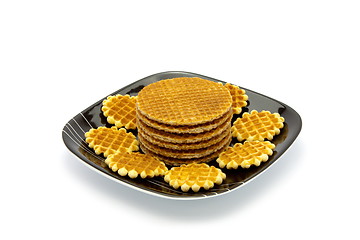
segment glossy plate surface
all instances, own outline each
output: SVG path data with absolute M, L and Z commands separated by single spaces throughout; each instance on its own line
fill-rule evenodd
M 271 166 L 290 146 L 294 141 L 300 132 L 302 124 L 301 119 L 297 112 L 290 107 L 283 103 L 240 86 L 238 86 L 245 90 L 249 98 L 248 105 L 242 112 L 248 112 L 252 110 L 266 110 L 280 113 L 285 119 L 284 127 L 281 131 L 272 141 L 276 146 L 274 153 L 267 162 L 263 163 L 258 167 L 253 166 L 248 169 L 229 170 L 223 169 L 221 170 L 226 173 L 226 180 L 220 185 L 216 185 L 208 191 L 202 190 L 196 193 L 190 191 L 184 194 L 180 189 L 175 190 L 164 181 L 162 177 L 158 177 L 150 179 L 131 179 L 128 177 L 122 177 L 108 168 L 104 161 L 106 159 L 101 155 L 96 155 L 92 149 L 87 146 L 84 135 L 91 128 L 96 128 L 100 126 L 105 126 L 112 127 L 107 122 L 101 111 L 102 102 L 107 96 L 82 111 L 67 122 L 64 127 L 62 133 L 63 140 L 68 149 L 80 159 L 86 165 L 109 178 L 125 185 L 144 192 L 162 197 L 177 199 L 198 199 L 220 195 L 236 189 L 253 179 Z M 219 80 L 193 73 L 185 72 L 163 72 L 146 77 L 118 90 L 108 95 L 118 94 L 135 96 L 145 86 L 160 80 L 178 77 L 198 77 L 218 82 L 224 82 Z M 213 161 L 208 164 L 218 167 L 216 161 Z M 233 121 L 242 115 L 234 115 Z M 234 137 L 231 145 L 235 144 L 237 141 Z M 137 135 L 137 130 L 129 130 L 136 135 Z

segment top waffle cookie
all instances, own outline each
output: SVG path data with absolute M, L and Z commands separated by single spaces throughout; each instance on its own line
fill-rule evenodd
M 216 119 L 227 113 L 232 106 L 232 98 L 227 88 L 221 85 L 211 81 L 195 77 L 193 78 L 184 77 L 180 78 L 177 78 L 162 80 L 149 85 L 143 88 L 138 94 L 137 105 L 138 110 L 145 116 L 154 121 L 171 125 L 193 125 L 205 123 Z

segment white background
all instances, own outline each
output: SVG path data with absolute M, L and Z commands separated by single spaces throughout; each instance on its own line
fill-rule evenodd
M 335 239 L 359 239 L 359 185 L 360 181 L 358 91 L 357 83 L 360 79 L 360 7 L 359 1 L 180 1 L 152 1 L 0 1 L 0 20 L 1 138 L 1 196 L 0 201 L 1 239 L 110 239 L 139 238 L 185 239 L 199 236 L 203 239 L 314 239 L 333 237 Z M 67 150 L 61 138 L 62 128 L 71 118 L 94 102 L 132 82 L 152 74 L 169 70 L 190 71 L 230 82 L 275 98 L 293 107 L 302 117 L 303 129 L 295 143 L 268 171 L 244 187 L 223 196 L 198 201 L 176 201 L 148 195 L 118 184 L 89 169 Z

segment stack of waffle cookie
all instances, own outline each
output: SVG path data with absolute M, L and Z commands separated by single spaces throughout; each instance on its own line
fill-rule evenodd
M 167 164 L 176 166 L 182 164 L 206 162 L 213 160 L 223 151 L 228 147 L 231 141 L 232 98 L 228 89 L 222 85 L 205 79 L 184 77 L 163 80 L 156 82 L 145 87 L 138 93 L 136 108 L 136 124 L 138 128 L 138 139 L 142 150 L 146 153 L 156 157 Z

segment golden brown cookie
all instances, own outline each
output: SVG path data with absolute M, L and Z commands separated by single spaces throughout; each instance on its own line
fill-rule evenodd
M 234 114 L 239 114 L 242 112 L 242 108 L 248 105 L 247 104 L 248 97 L 245 90 L 238 87 L 229 83 L 226 83 L 224 86 L 229 90 L 232 97 L 232 105 Z
M 121 95 L 119 94 L 114 96 L 109 96 L 103 101 L 103 105 L 101 109 L 104 115 L 109 123 L 114 125 L 119 128 L 124 127 L 128 129 L 136 129 L 136 97 L 135 96 L 131 97 L 128 95 Z
M 119 175 L 124 176 L 128 175 L 131 178 L 135 178 L 139 176 L 142 178 L 147 178 L 145 177 L 151 178 L 155 176 L 161 176 L 165 174 L 168 170 L 164 163 L 153 157 L 149 155 L 136 152 L 116 152 L 116 153 L 109 155 L 105 161 L 105 162 L 114 172 L 118 172 Z
M 143 115 L 152 120 L 169 125 L 195 125 L 210 122 L 222 116 L 229 111 L 232 105 L 232 99 L 230 93 L 227 88 L 212 81 L 195 77 L 191 78 L 187 77 L 168 79 L 159 81 L 146 86 L 139 92 L 137 102 L 137 108 L 141 113 Z
M 88 144 L 90 148 L 93 148 L 96 154 L 101 154 L 102 152 L 105 157 L 118 151 L 124 152 L 131 151 L 135 151 L 139 150 L 139 144 L 135 137 L 132 133 L 128 133 L 124 128 L 117 129 L 116 127 L 109 128 L 105 127 L 99 127 L 96 129 L 91 129 L 87 132 L 85 134 L 86 139 L 85 140 Z
M 232 135 L 238 139 L 239 142 L 245 140 L 250 141 L 254 141 L 258 140 L 263 142 L 265 139 L 272 140 L 274 136 L 280 133 L 280 129 L 284 126 L 283 122 L 285 121 L 283 117 L 281 117 L 279 113 L 272 113 L 268 111 L 263 111 L 259 112 L 253 109 L 250 113 L 245 112 L 241 117 L 237 118 L 232 127 Z
M 215 166 L 210 166 L 204 163 L 200 164 L 193 163 L 186 165 L 182 165 L 179 167 L 174 167 L 165 174 L 164 180 L 169 183 L 172 187 L 176 189 L 180 188 L 184 192 L 188 192 L 191 188 L 194 192 L 198 192 L 202 187 L 206 190 L 210 189 L 210 188 L 214 187 L 214 184 L 221 184 L 226 177 L 225 173 L 223 173 L 220 169 L 213 167 Z
M 237 143 L 232 147 L 228 147 L 227 150 L 221 153 L 216 161 L 219 163 L 220 169 L 225 167 L 228 169 L 236 169 L 240 166 L 243 168 L 248 168 L 252 165 L 259 166 L 262 162 L 266 162 L 273 153 L 272 151 L 275 147 L 275 145 L 268 141 L 255 141 L 247 142 L 247 141 L 243 143 L 245 144 Z

